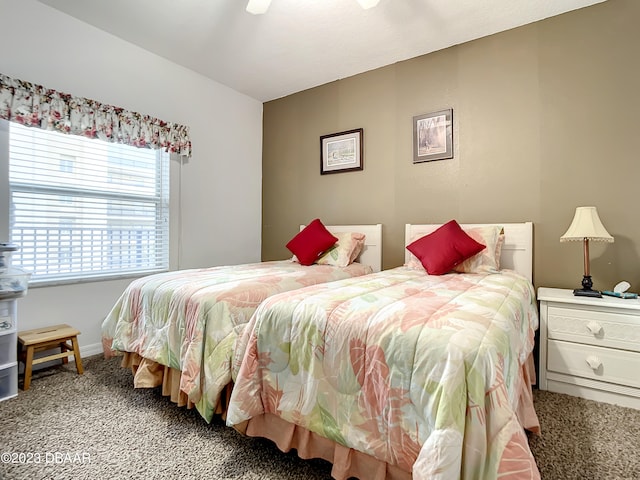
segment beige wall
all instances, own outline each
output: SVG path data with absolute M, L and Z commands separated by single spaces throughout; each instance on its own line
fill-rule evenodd
M 637 51 L 640 44 L 640 3 L 635 0 L 613 0 L 302 92 L 264 104 L 263 175 L 263 260 L 285 258 L 288 253 L 284 246 L 300 224 L 319 216 L 326 223 L 383 223 L 385 269 L 403 262 L 403 228 L 405 223 L 439 223 L 454 218 L 461 222 L 534 222 L 535 286 L 578 287 L 583 274 L 582 243 L 559 243 L 559 238 L 570 224 L 576 206 L 595 205 L 606 228 L 615 238 L 615 244 L 591 244 L 591 263 L 594 288 L 607 289 L 623 278 L 640 292 L 640 215 L 636 210 L 637 184 L 640 179 L 640 58 Z M 454 159 L 412 164 L 412 116 L 453 107 L 454 123 Z M 364 128 L 364 170 L 321 176 L 319 136 L 360 127 Z

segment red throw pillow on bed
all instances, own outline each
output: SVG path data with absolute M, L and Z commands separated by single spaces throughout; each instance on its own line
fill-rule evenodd
M 285 245 L 297 258 L 300 264 L 305 265 L 310 265 L 314 263 L 320 255 L 336 243 L 339 240 L 328 231 L 319 219 L 315 219 L 302 230 Z
M 455 266 L 483 250 L 486 247 L 466 234 L 455 220 L 451 220 L 430 234 L 426 235 L 411 243 L 406 248 L 419 259 L 427 272 L 431 275 L 441 275 L 452 270 Z

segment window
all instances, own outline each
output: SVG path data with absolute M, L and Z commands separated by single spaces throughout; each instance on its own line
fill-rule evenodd
M 22 126 L 16 123 L 9 123 L 10 240 L 21 248 L 12 255 L 12 265 L 32 273 L 32 283 L 55 283 L 143 274 L 169 269 L 169 156 L 161 150 L 139 148 Z

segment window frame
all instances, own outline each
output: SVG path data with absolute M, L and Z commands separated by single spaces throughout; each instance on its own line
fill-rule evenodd
M 157 267 L 132 269 L 128 268 L 118 271 L 107 270 L 78 272 L 61 276 L 45 278 L 32 275 L 30 282 L 30 287 L 92 282 L 136 277 L 171 270 L 171 240 L 172 236 L 171 221 L 171 181 L 172 177 L 171 156 L 162 150 L 152 150 L 157 155 L 156 170 L 156 182 L 162 182 L 164 191 L 154 195 L 111 193 L 107 189 L 95 190 L 88 188 L 70 188 L 63 186 L 34 186 L 24 182 L 11 182 L 9 177 L 10 167 L 9 153 L 11 122 L 0 119 L 0 189 L 3 193 L 0 197 L 0 213 L 6 220 L 0 223 L 0 241 L 12 241 L 11 199 L 15 192 L 38 192 L 61 195 L 70 194 L 77 198 L 80 193 L 82 198 L 97 198 L 107 203 L 111 200 L 155 203 L 155 229 L 150 232 L 157 240 L 160 228 L 160 245 L 152 250 L 157 254 L 146 259 L 154 261 L 161 259 L 157 263 Z M 13 267 L 22 268 L 17 262 L 13 260 Z M 111 246 L 111 244 L 102 241 L 102 245 Z M 60 222 L 59 231 L 64 226 Z M 106 228 L 107 237 L 110 229 Z

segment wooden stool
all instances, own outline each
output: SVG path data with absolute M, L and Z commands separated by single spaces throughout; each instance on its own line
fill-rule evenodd
M 84 370 L 82 365 L 77 338 L 80 332 L 66 324 L 62 324 L 53 326 L 18 332 L 19 352 L 19 358 L 25 365 L 23 390 L 28 390 L 30 386 L 33 365 L 61 358 L 64 365 L 68 363 L 68 356 L 73 355 L 75 360 L 76 367 L 78 374 L 83 374 Z M 38 358 L 34 358 L 34 353 L 46 350 L 50 350 L 56 348 L 60 348 L 61 352 L 45 356 Z M 22 347 L 26 347 L 26 350 L 22 351 Z M 66 342 L 71 340 L 71 345 Z

